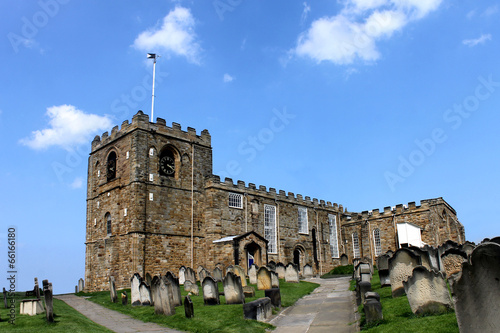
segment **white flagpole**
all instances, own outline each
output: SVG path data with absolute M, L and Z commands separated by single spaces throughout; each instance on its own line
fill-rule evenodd
M 154 122 L 154 101 L 155 93 L 154 95 L 155 87 L 155 73 L 156 59 L 156 55 L 154 55 L 153 72 L 153 76 L 152 93 L 152 98 L 151 115 L 151 122 Z

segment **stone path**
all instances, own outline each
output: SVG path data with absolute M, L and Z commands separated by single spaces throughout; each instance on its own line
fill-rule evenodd
M 181 332 L 176 330 L 161 326 L 154 323 L 147 323 L 131 318 L 131 317 L 115 311 L 111 310 L 80 297 L 70 294 L 58 295 L 54 297 L 63 301 L 75 309 L 94 322 L 107 328 L 115 332 L 123 333 L 134 332 Z
M 358 332 L 359 328 L 355 312 L 357 309 L 353 292 L 348 291 L 350 277 L 341 277 L 332 279 L 321 279 L 317 278 L 307 279 L 307 281 L 318 283 L 322 285 L 308 295 L 297 301 L 293 306 L 287 308 L 274 318 L 269 321 L 269 323 L 278 327 L 272 332 L 277 333 L 313 333 L 328 332 L 345 333 Z

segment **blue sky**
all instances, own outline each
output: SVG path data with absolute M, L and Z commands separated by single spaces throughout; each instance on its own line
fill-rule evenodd
M 441 196 L 454 207 L 470 241 L 500 235 L 495 208 L 500 200 L 498 112 L 500 108 L 499 28 L 500 8 L 496 1 L 411 0 L 273 1 L 253 0 L 178 1 L 111 1 L 43 0 L 39 1 L 7 0 L 0 2 L 0 74 L 3 83 L 0 92 L 0 124 L 2 159 L 0 166 L 1 253 L 7 258 L 7 226 L 14 225 L 17 230 L 18 290 L 32 289 L 33 277 L 53 281 L 55 293 L 71 292 L 80 277 L 84 276 L 87 159 L 92 138 L 118 125 L 141 109 L 150 114 L 152 63 L 145 58 L 148 52 L 158 53 L 155 116 L 198 130 L 208 129 L 212 136 L 215 174 L 342 204 L 351 211 L 361 211 Z M 2 271 L 7 272 L 6 260 L 2 260 Z

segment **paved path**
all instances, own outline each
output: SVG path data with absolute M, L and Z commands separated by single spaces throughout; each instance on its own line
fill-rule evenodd
M 134 332 L 181 332 L 152 323 L 147 323 L 134 319 L 129 316 L 123 314 L 109 309 L 80 297 L 70 294 L 64 295 L 56 295 L 54 297 L 63 301 L 75 309 L 94 322 L 107 328 L 115 332 L 123 333 Z
M 307 281 L 322 284 L 310 294 L 300 299 L 292 306 L 287 308 L 269 322 L 277 327 L 274 333 L 313 333 L 328 332 L 345 333 L 358 332 L 359 329 L 355 314 L 356 309 L 354 296 L 353 292 L 348 291 L 350 277 L 342 277 L 331 279 L 318 279 L 320 278 L 307 279 Z

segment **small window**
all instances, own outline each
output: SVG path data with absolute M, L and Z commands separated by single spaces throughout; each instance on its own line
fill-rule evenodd
M 229 207 L 242 209 L 243 208 L 242 199 L 242 194 L 233 193 L 229 193 Z
M 382 253 L 381 245 L 380 232 L 380 228 L 379 230 L 378 228 L 373 231 L 373 237 L 375 253 L 375 256 L 380 256 Z
M 353 250 L 354 259 L 355 258 L 360 258 L 360 253 L 359 240 L 358 233 L 356 232 L 352 234 Z
M 108 155 L 107 164 L 107 179 L 108 181 L 112 180 L 116 178 L 116 163 L 117 157 L 115 152 L 113 151 Z
M 298 223 L 299 233 L 308 234 L 308 223 L 307 208 L 303 207 L 298 207 Z
M 106 223 L 107 235 L 111 235 L 112 231 L 111 226 L 111 216 L 109 212 L 107 213 L 106 213 L 105 217 Z

